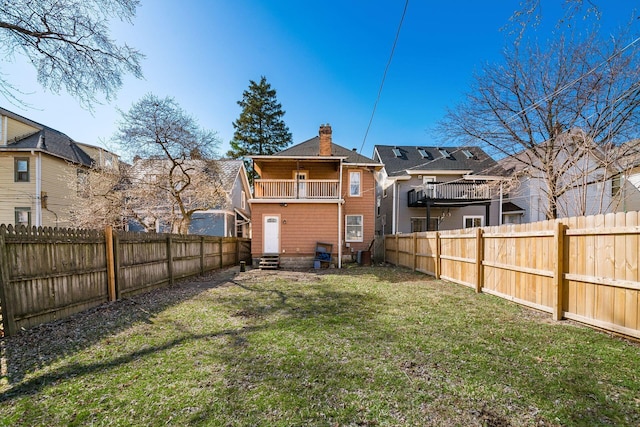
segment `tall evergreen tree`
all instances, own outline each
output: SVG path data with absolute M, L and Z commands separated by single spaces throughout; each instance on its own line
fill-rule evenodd
M 263 75 L 258 83 L 250 79 L 249 89 L 243 92 L 243 99 L 236 103 L 243 108 L 239 118 L 232 124 L 235 130 L 233 139 L 230 143 L 231 149 L 227 152 L 227 156 L 233 158 L 243 158 L 250 155 L 269 155 L 281 150 L 291 143 L 292 136 L 282 118 L 285 113 L 282 109 L 282 105 L 276 100 L 276 92 L 267 81 Z M 247 165 L 251 182 L 255 176 L 250 164 Z

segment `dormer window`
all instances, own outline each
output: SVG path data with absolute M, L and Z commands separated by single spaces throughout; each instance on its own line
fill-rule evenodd
M 450 153 L 447 149 L 443 148 L 438 148 L 438 150 L 443 157 L 446 158 L 451 158 L 451 154 Z
M 462 152 L 466 157 L 468 159 L 474 158 L 473 152 L 472 154 L 469 150 L 464 149 Z
M 395 147 L 392 150 L 392 151 L 395 157 L 399 158 L 400 156 L 401 158 L 401 153 L 399 148 Z
M 429 159 L 431 158 L 430 153 L 429 153 L 423 148 L 418 148 L 418 152 L 423 159 Z

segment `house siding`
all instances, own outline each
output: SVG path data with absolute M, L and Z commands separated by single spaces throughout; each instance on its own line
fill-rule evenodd
M 34 127 L 10 118 L 8 118 L 7 125 L 7 141 L 11 141 L 15 138 L 19 138 L 28 135 L 32 134 L 38 131 L 38 129 Z
M 71 225 L 69 217 L 73 204 L 77 199 L 77 171 L 78 167 L 60 159 L 42 154 L 42 191 L 47 193 L 47 205 L 48 209 L 42 209 L 42 226 L 65 227 L 70 227 Z
M 280 162 L 266 162 L 261 165 L 261 178 L 268 179 L 293 179 L 293 172 L 297 170 L 308 172 L 308 179 L 338 179 L 338 175 L 337 162 L 303 162 L 297 163 L 294 161 L 288 161 L 284 160 Z
M 333 245 L 332 258 L 336 259 L 338 252 L 338 230 L 337 225 L 338 205 L 331 203 L 290 203 L 285 206 L 278 204 L 254 203 L 252 207 L 253 228 L 252 245 L 252 257 L 258 260 L 263 253 L 263 219 L 265 215 L 280 215 L 280 239 L 281 257 L 307 259 L 308 263 L 299 265 L 311 267 L 317 242 L 329 243 Z
M 0 195 L 0 224 L 15 224 L 15 207 L 21 207 L 30 208 L 31 212 L 32 224 L 35 224 L 35 162 L 34 157 L 27 152 L 17 154 L 15 153 L 0 153 L 0 187 L 3 191 Z M 29 168 L 30 182 L 14 182 L 14 161 L 15 157 L 29 158 Z
M 359 251 L 368 249 L 375 236 L 376 183 L 373 171 L 365 168 L 356 168 L 343 165 L 342 193 L 345 201 L 342 211 L 342 240 L 345 241 L 345 219 L 347 215 L 363 215 L 363 241 L 361 242 L 345 242 L 343 252 L 346 258 L 350 257 L 350 253 L 356 253 Z M 349 173 L 352 171 L 361 171 L 361 187 L 360 196 L 349 196 Z M 349 247 L 345 246 L 348 243 Z

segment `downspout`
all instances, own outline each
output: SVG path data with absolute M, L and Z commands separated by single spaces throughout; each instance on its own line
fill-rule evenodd
M 397 201 L 396 203 L 397 195 L 397 180 L 394 180 L 393 189 L 393 193 L 392 214 L 392 234 L 396 234 L 396 212 L 397 206 L 396 208 Z
M 38 152 L 36 159 L 36 184 L 35 193 L 36 191 L 35 204 L 36 211 L 35 220 L 35 226 L 42 226 L 42 202 L 41 198 L 42 194 L 41 175 L 41 152 Z
M 341 201 L 342 195 L 342 187 L 343 163 L 341 158 L 340 162 L 339 173 L 339 183 L 338 192 L 339 190 L 338 197 L 339 197 L 338 202 L 338 268 L 341 269 L 342 249 L 342 208 L 341 210 L 342 205 Z

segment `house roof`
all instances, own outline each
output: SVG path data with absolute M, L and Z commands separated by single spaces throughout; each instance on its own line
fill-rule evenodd
M 498 175 L 498 172 L 503 172 L 494 159 L 487 155 L 481 148 L 473 146 L 455 147 L 410 146 L 376 145 L 374 149 L 375 154 L 385 166 L 385 170 L 390 177 L 407 175 L 410 170 L 423 171 L 469 171 L 473 174 L 482 175 Z
M 5 115 L 13 119 L 27 124 L 34 127 L 39 128 L 39 130 L 14 141 L 7 141 L 7 146 L 0 146 L 0 151 L 39 150 L 75 163 L 87 166 L 92 166 L 93 160 L 78 144 L 65 134 L 56 130 L 23 117 L 3 108 L 0 108 L 0 114 Z
M 320 137 L 317 136 L 308 140 L 293 146 L 272 155 L 274 156 L 315 157 L 317 157 L 320 150 Z M 336 157 L 343 157 L 345 163 L 360 164 L 372 164 L 379 163 L 372 159 L 358 153 L 354 150 L 350 150 L 332 142 L 331 147 L 331 156 Z
M 524 209 L 517 205 L 511 202 L 504 202 L 502 206 L 502 212 L 504 213 L 517 212 L 522 212 L 525 210 Z
M 191 159 L 186 159 L 183 164 L 200 168 L 210 175 L 211 178 L 216 179 L 220 186 L 225 192 L 230 193 L 233 189 L 236 178 L 240 172 L 244 165 L 242 160 L 228 159 L 213 160 Z M 172 164 L 170 160 L 165 158 L 155 158 L 143 159 L 139 158 L 135 160 L 133 165 L 128 167 L 135 169 L 134 175 L 142 176 L 145 174 L 157 172 L 159 167 L 171 167 Z M 215 164 L 215 171 L 214 169 L 208 165 Z
M 242 160 L 228 159 L 222 159 L 215 162 L 219 165 L 220 171 L 220 176 L 221 184 L 224 189 L 228 193 L 232 191 L 236 178 L 240 172 L 244 165 Z
M 53 129 L 45 128 L 15 142 L 8 143 L 6 147 L 0 147 L 1 149 L 6 150 L 37 149 L 75 163 L 84 165 L 90 167 L 93 163 L 93 159 L 70 138 L 66 135 Z

